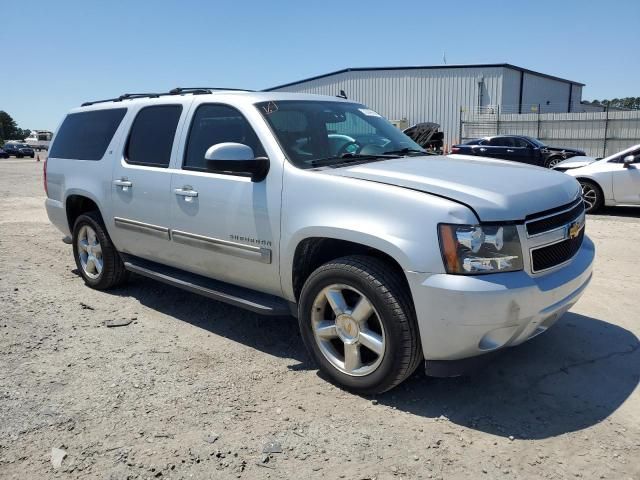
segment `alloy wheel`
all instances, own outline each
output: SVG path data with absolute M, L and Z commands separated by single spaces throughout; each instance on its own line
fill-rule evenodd
M 98 240 L 95 230 L 90 225 L 83 225 L 79 232 L 77 242 L 78 250 L 78 254 L 81 266 L 85 274 L 92 279 L 96 279 L 101 275 L 103 268 L 103 263 L 102 248 Z
M 375 371 L 382 361 L 386 348 L 386 338 L 383 324 L 371 302 L 364 294 L 352 287 L 342 284 L 332 284 L 320 291 L 313 302 L 311 319 L 314 338 L 324 357 L 339 371 L 351 376 L 365 376 Z
M 583 183 L 581 185 L 582 193 L 582 197 L 585 205 L 585 209 L 587 212 L 591 211 L 594 207 L 597 201 L 597 197 L 598 193 L 591 185 Z
M 548 162 L 548 168 L 552 169 L 554 167 L 560 163 L 564 159 L 560 158 L 557 157 L 552 159 Z

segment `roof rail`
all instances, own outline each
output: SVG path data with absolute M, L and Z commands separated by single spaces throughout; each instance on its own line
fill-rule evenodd
M 169 91 L 170 94 L 193 93 L 199 93 L 203 92 L 208 93 L 212 93 L 212 91 L 236 91 L 253 92 L 254 90 L 235 88 L 213 87 L 178 87 Z
M 168 92 L 160 93 L 126 93 L 115 98 L 100 100 L 85 102 L 81 104 L 82 107 L 100 103 L 114 102 L 118 102 L 129 99 L 142 98 L 157 98 L 161 96 L 165 96 L 187 94 L 207 94 L 212 93 L 215 91 L 239 91 L 252 92 L 252 90 L 233 88 L 211 87 L 177 87 Z

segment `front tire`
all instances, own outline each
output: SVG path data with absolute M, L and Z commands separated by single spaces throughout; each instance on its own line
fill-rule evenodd
M 545 164 L 545 167 L 551 169 L 564 160 L 564 158 L 556 156 L 557 157 L 552 157 L 547 160 Z
M 311 274 L 305 283 L 300 296 L 299 309 L 299 321 L 302 337 L 306 347 L 324 375 L 333 382 L 355 393 L 364 394 L 382 393 L 396 386 L 412 374 L 422 359 L 417 323 L 414 310 L 407 287 L 400 274 L 387 263 L 372 257 L 355 255 L 337 259 L 324 264 Z
M 599 186 L 593 182 L 586 180 L 579 180 L 581 186 L 582 192 L 582 196 L 585 207 L 585 213 L 593 213 L 599 210 L 602 206 L 604 202 L 603 194 Z
M 89 287 L 100 290 L 105 290 L 117 286 L 126 280 L 127 272 L 120 256 L 111 241 L 103 224 L 101 216 L 98 212 L 89 212 L 78 217 L 74 225 L 73 234 L 73 248 L 74 258 L 78 269 L 85 282 Z

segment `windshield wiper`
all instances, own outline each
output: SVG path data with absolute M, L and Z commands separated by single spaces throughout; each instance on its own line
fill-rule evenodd
M 397 158 L 400 156 L 386 152 L 383 154 L 365 154 L 345 153 L 339 156 L 330 157 L 319 159 L 314 159 L 309 162 L 311 166 L 316 167 L 330 165 L 338 165 L 357 162 L 364 160 L 390 159 Z
M 401 149 L 388 151 L 384 152 L 385 154 L 402 155 L 407 155 L 413 153 L 418 153 L 423 155 L 427 155 L 430 153 L 424 150 L 411 148 L 403 148 Z

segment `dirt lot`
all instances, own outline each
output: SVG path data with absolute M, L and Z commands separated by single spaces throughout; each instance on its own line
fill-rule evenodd
M 31 160 L 0 160 L 0 478 L 241 478 L 245 479 L 538 478 L 640 479 L 640 302 L 639 298 L 640 210 L 615 209 L 589 218 L 587 230 L 599 247 L 594 280 L 581 301 L 555 328 L 525 345 L 506 352 L 473 378 L 430 380 L 420 371 L 399 388 L 373 399 L 348 394 L 324 381 L 310 364 L 293 318 L 264 318 L 138 277 L 123 288 L 108 293 L 90 290 L 75 273 L 70 246 L 61 243 L 61 234 L 49 224 L 43 206 L 41 165 Z M 52 466 L 52 448 L 62 448 L 67 454 L 58 470 Z M 265 455 L 262 448 L 268 441 L 278 442 L 283 452 Z M 105 320 L 134 319 L 128 326 L 106 328 Z

